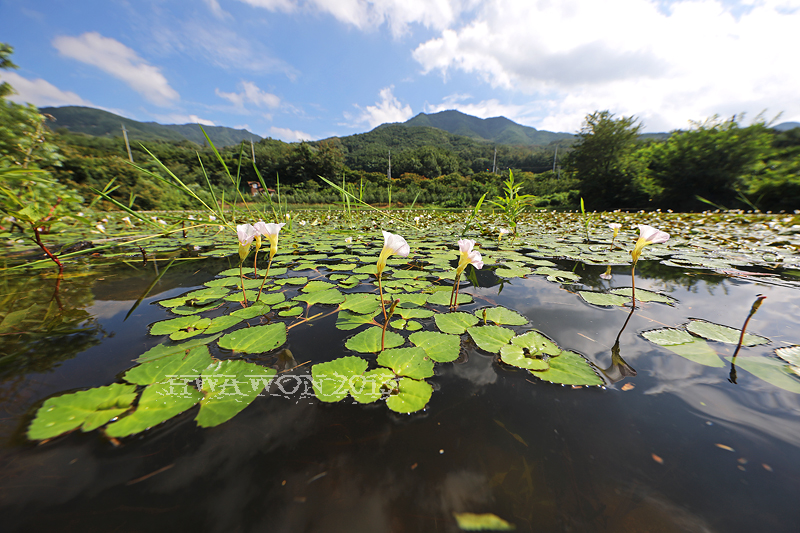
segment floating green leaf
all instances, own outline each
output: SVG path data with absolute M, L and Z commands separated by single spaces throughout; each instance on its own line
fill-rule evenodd
M 292 307 L 278 312 L 278 315 L 282 317 L 294 317 L 299 316 L 303 314 L 303 308 L 299 306 L 295 306 L 297 307 Z
M 265 315 L 270 311 L 270 307 L 259 299 L 259 301 L 250 303 L 249 307 L 238 309 L 230 313 L 230 316 L 245 320 Z M 262 298 L 265 298 L 267 295 L 262 294 Z
M 410 347 L 408 348 L 402 348 L 388 349 L 383 351 L 378 355 L 377 362 L 379 365 L 390 368 L 396 375 L 409 377 L 413 379 L 422 379 L 433 376 L 433 368 L 434 364 L 432 360 L 428 358 L 425 350 L 418 347 Z
M 374 326 L 351 337 L 345 344 L 346 348 L 359 353 L 376 353 L 381 351 L 381 345 L 382 327 Z M 397 347 L 403 345 L 405 340 L 402 336 L 391 331 L 386 331 L 384 347 L 386 349 Z
M 382 394 L 384 385 L 394 378 L 394 374 L 386 369 L 379 369 L 367 372 L 367 361 L 359 357 L 353 356 L 347 356 L 331 361 L 317 364 L 312 367 L 312 378 L 313 388 L 317 398 L 324 402 L 334 402 L 342 400 L 350 393 L 359 403 L 370 403 L 380 398 Z
M 340 304 L 340 309 L 352 311 L 353 313 L 370 314 L 381 308 L 378 300 L 378 296 L 373 294 L 358 293 L 356 294 L 348 294 L 344 302 Z
M 316 304 L 331 305 L 339 304 L 345 301 L 345 297 L 338 289 L 331 289 L 323 290 L 306 294 L 301 294 L 294 297 L 293 300 L 302 301 L 306 303 L 309 307 Z
M 637 302 L 652 302 L 665 303 L 669 305 L 674 305 L 677 301 L 676 299 L 654 292 L 643 289 L 636 289 L 635 293 Z M 632 290 L 629 286 L 625 288 L 619 288 L 611 290 L 611 293 L 627 297 L 629 302 L 631 296 Z
M 698 319 L 694 319 L 687 324 L 686 329 L 690 332 L 696 335 L 710 340 L 733 344 L 738 344 L 741 330 L 721 325 Z M 761 336 L 745 333 L 743 340 L 742 346 L 748 347 L 770 343 L 770 340 Z
M 307 283 L 300 291 L 307 293 L 311 293 L 335 288 L 334 284 L 324 281 L 319 280 L 315 280 Z
M 415 345 L 423 349 L 429 358 L 435 361 L 441 363 L 455 361 L 459 356 L 460 352 L 461 340 L 459 336 L 436 332 L 428 331 L 420 331 L 410 335 L 410 341 Z
M 534 272 L 534 274 L 545 275 L 548 281 L 556 282 L 573 281 L 579 281 L 581 276 L 572 272 L 564 271 L 548 267 L 539 267 Z
M 714 367 L 723 367 L 724 363 L 706 341 L 693 336 L 683 330 L 672 328 L 660 328 L 643 332 L 642 336 L 649 341 L 661 346 L 674 353 L 699 364 Z
M 403 319 L 407 320 L 415 318 L 428 318 L 434 315 L 434 313 L 432 310 L 420 308 L 403 308 L 398 306 L 395 310 L 395 314 L 400 315 Z
M 545 381 L 562 384 L 571 385 L 602 385 L 604 382 L 597 374 L 589 362 L 584 357 L 574 352 L 565 350 L 558 356 L 549 360 L 550 369 L 543 371 L 530 370 L 534 375 Z
M 84 432 L 93 430 L 99 427 L 128 410 L 136 396 L 134 385 L 113 384 L 111 385 L 63 395 L 48 399 L 39 409 L 27 432 L 28 438 L 32 440 L 42 440 L 52 438 L 80 427 Z
M 468 328 L 477 324 L 479 320 L 477 317 L 471 314 L 462 312 L 451 312 L 447 313 L 436 314 L 434 318 L 436 325 L 442 332 L 457 335 L 463 334 Z
M 106 429 L 106 433 L 112 437 L 122 437 L 138 433 L 163 422 L 179 414 L 197 404 L 202 398 L 202 393 L 182 382 L 161 382 L 150 385 L 143 391 L 135 411 L 131 414 L 109 425 Z
M 583 300 L 590 304 L 600 306 L 621 306 L 631 302 L 631 298 L 616 294 L 596 292 L 586 291 L 579 291 L 578 293 Z
M 486 351 L 492 353 L 499 353 L 500 349 L 510 341 L 515 335 L 513 330 L 499 326 L 488 325 L 486 326 L 474 326 L 467 329 L 467 331 L 477 346 Z
M 243 328 L 223 336 L 218 343 L 221 348 L 230 350 L 241 353 L 250 354 L 268 352 L 278 347 L 286 342 L 286 326 L 283 322 L 272 324 Z
M 210 337 L 206 337 L 198 339 L 194 339 L 180 344 L 171 345 L 163 344 L 159 344 L 148 350 L 134 361 L 142 363 L 159 359 L 171 355 L 179 353 L 185 355 L 194 347 L 208 344 L 219 338 L 222 334 L 221 333 Z
M 450 291 L 437 291 L 430 295 L 427 300 L 427 304 L 447 306 L 451 303 L 450 302 L 451 295 Z M 473 298 L 470 294 L 460 293 L 458 295 L 458 304 L 467 304 L 473 302 Z
M 490 308 L 478 309 L 474 313 L 479 320 L 483 320 L 494 323 L 498 325 L 507 325 L 518 326 L 527 324 L 528 320 L 517 312 L 503 307 L 494 307 Z
M 404 377 L 398 380 L 396 387 L 392 394 L 386 399 L 387 407 L 393 411 L 400 413 L 411 413 L 423 409 L 430 399 L 433 391 L 432 387 L 426 382 Z
M 373 323 L 375 318 L 380 312 L 378 309 L 370 314 L 359 314 L 344 310 L 340 310 L 337 315 L 336 328 L 342 330 L 347 330 L 345 331 L 356 329 L 365 324 Z
M 507 364 L 521 368 L 540 371 L 546 370 L 550 367 L 548 361 L 542 358 L 556 357 L 560 355 L 561 351 L 557 345 L 538 331 L 531 331 L 515 337 L 511 339 L 511 344 L 503 346 L 500 350 L 501 360 Z
M 213 427 L 225 422 L 237 414 L 251 403 L 261 391 L 268 387 L 271 380 L 276 375 L 276 370 L 240 360 L 228 360 L 218 362 L 202 372 L 202 390 L 204 397 L 200 403 L 200 409 L 196 419 L 199 426 L 204 427 Z
M 204 369 L 213 362 L 207 346 L 202 345 L 193 348 L 187 353 L 177 353 L 149 362 L 141 364 L 127 371 L 123 378 L 130 383 L 138 385 L 147 385 L 172 378 L 188 380 L 196 379 Z

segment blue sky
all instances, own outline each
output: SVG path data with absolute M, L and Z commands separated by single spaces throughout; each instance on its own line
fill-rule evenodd
M 19 92 L 13 99 L 42 106 L 83 105 L 101 108 L 136 120 L 178 124 L 196 122 L 247 129 L 262 136 L 292 141 L 361 133 L 385 122 L 404 121 L 421 112 L 455 109 L 484 118 L 501 115 L 541 130 L 576 132 L 587 113 L 607 109 L 618 115 L 639 117 L 646 132 L 669 131 L 711 117 L 746 113 L 746 123 L 762 113 L 767 120 L 800 121 L 800 70 L 795 36 L 800 25 L 800 0 L 605 0 L 128 0 L 0 0 L 0 40 L 14 47 L 13 61 L 21 68 L 0 73 Z

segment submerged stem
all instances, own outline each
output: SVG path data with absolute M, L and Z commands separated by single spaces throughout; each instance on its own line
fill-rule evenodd
M 243 262 L 244 261 L 240 262 L 240 277 L 241 287 L 243 295 L 243 303 L 246 308 L 248 304 L 246 296 L 246 293 L 243 281 Z
M 267 269 L 261 284 L 259 290 L 256 301 L 257 302 L 259 301 L 261 293 L 262 293 L 263 287 L 269 274 L 270 269 L 273 256 L 271 253 L 270 256 L 268 263 Z M 256 253 L 257 255 L 257 250 Z
M 752 304 L 751 309 L 743 325 L 736 349 L 731 359 L 731 369 L 729 379 L 730 382 L 736 384 L 736 377 L 735 360 L 743 343 L 744 335 L 750 319 L 757 311 L 766 296 L 758 294 L 754 303 Z

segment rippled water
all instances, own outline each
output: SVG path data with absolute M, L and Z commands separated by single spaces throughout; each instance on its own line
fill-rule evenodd
M 125 321 L 126 315 L 155 275 L 151 269 L 107 268 L 64 280 L 59 289 L 63 307 L 86 311 L 56 338 L 27 338 L 27 352 L 6 338 L 0 346 L 20 352 L 2 366 L 0 438 L 0 510 L 5 531 L 316 531 L 335 532 L 458 531 L 453 512 L 492 513 L 516 525 L 517 531 L 796 531 L 800 516 L 795 497 L 800 487 L 800 396 L 773 386 L 740 368 L 736 385 L 729 381 L 730 366 L 712 368 L 696 364 L 643 339 L 641 331 L 682 324 L 695 316 L 740 329 L 757 294 L 768 296 L 747 330 L 770 338 L 772 344 L 742 349 L 739 356 L 760 355 L 774 358 L 774 348 L 800 342 L 798 289 L 769 279 L 728 277 L 641 262 L 636 287 L 660 291 L 678 300 L 677 305 L 641 304 L 620 336 L 620 354 L 636 374 L 603 387 L 575 388 L 541 382 L 526 371 L 504 365 L 463 336 L 460 359 L 436 366 L 433 395 L 424 412 L 399 416 L 380 404 L 322 403 L 306 394 L 311 365 L 349 354 L 340 340 L 353 333 L 336 330 L 334 315 L 294 329 L 287 345 L 302 366 L 288 373 L 238 416 L 218 427 L 203 429 L 194 424 L 195 408 L 140 435 L 123 439 L 116 446 L 97 432 L 75 432 L 38 445 L 26 440 L 25 431 L 42 400 L 53 395 L 112 383 L 134 364 L 132 360 L 161 340 L 147 335 L 147 325 L 172 316 L 153 302 L 185 293 L 229 266 L 228 260 L 204 260 L 174 267 Z M 535 275 L 489 287 L 464 289 L 476 299 L 458 310 L 469 311 L 491 304 L 517 310 L 565 349 L 581 352 L 601 370 L 612 366 L 611 349 L 628 316 L 629 308 L 600 308 L 584 303 L 566 286 Z M 630 268 L 615 266 L 613 280 L 600 280 L 604 267 L 562 262 L 558 266 L 581 273 L 586 288 L 630 286 Z M 51 297 L 54 279 L 36 280 L 35 286 L 16 282 L 12 290 Z M 735 345 L 711 343 L 720 356 L 731 355 Z M 280 365 L 273 355 L 249 359 L 267 365 Z M 227 357 L 215 347 L 211 355 Z M 422 324 L 432 330 L 432 318 Z

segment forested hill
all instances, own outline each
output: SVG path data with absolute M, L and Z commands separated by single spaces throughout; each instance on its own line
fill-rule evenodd
M 178 141 L 189 140 L 202 146 L 206 141 L 198 124 L 164 125 L 153 122 L 140 122 L 125 118 L 103 110 L 78 106 L 40 108 L 41 113 L 52 116 L 57 120 L 48 123 L 52 129 L 65 128 L 72 132 L 101 137 L 122 137 L 122 124 L 126 128 L 129 139 L 140 141 Z M 237 144 L 243 140 L 256 142 L 261 140 L 261 137 L 248 131 L 219 126 L 202 126 L 216 146 L 223 147 Z
M 431 114 L 421 113 L 410 119 L 401 125 L 412 127 L 426 126 L 440 129 L 450 133 L 507 145 L 546 145 L 554 141 L 574 138 L 573 134 L 544 131 L 518 124 L 504 117 L 496 117 L 483 119 L 454 110 L 449 110 Z

